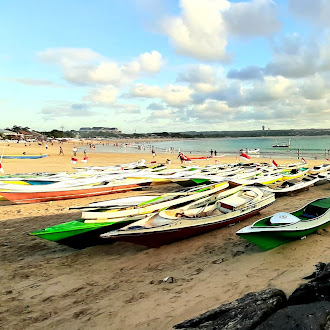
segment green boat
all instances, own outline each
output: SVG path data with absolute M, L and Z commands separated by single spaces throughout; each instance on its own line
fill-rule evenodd
M 115 221 L 86 223 L 85 219 L 81 219 L 60 224 L 50 227 L 31 232 L 30 235 L 37 236 L 47 240 L 52 241 L 78 249 L 82 249 L 91 246 L 108 243 L 106 240 L 100 238 L 100 234 L 108 232 L 108 231 L 118 229 L 135 221 L 142 219 L 144 216 L 139 216 L 122 218 Z
M 251 225 L 243 228 L 236 233 L 239 236 L 261 247 L 266 250 L 268 250 L 294 240 L 300 239 L 330 224 L 330 197 L 314 200 L 303 207 L 291 213 L 281 212 L 277 213 L 270 217 L 264 218 L 257 221 Z

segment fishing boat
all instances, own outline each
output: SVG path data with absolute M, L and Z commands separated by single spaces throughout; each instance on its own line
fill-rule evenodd
M 5 159 L 35 159 L 44 158 L 48 156 L 48 154 L 32 155 L 27 154 L 24 154 L 20 155 L 3 155 L 2 158 Z
M 290 213 L 282 212 L 277 213 L 272 216 L 258 220 L 251 225 L 241 229 L 235 234 L 261 247 L 266 250 L 274 248 L 288 242 L 302 238 L 326 226 L 330 223 L 330 198 L 325 198 L 317 199 L 307 204 L 302 208 Z
M 6 199 L 18 204 L 27 203 L 47 202 L 48 201 L 72 199 L 103 195 L 137 189 L 151 184 L 153 180 L 143 179 L 119 179 L 110 181 L 92 182 L 92 181 L 85 184 L 77 184 L 78 180 L 74 180 L 76 184 L 70 184 L 54 187 L 57 183 L 45 185 L 36 185 L 32 186 L 26 185 L 12 185 L 18 187 L 10 190 L 0 190 L 0 195 Z
M 272 147 L 277 148 L 289 148 L 291 145 L 291 138 L 290 140 L 289 138 L 288 143 L 280 144 L 276 143 L 273 145 L 272 146 Z
M 230 185 L 226 182 L 222 182 L 224 183 L 213 184 L 200 187 L 196 187 L 188 190 L 179 192 L 169 193 L 163 195 L 152 199 L 146 202 L 140 204 L 134 207 L 114 208 L 107 209 L 107 207 L 103 208 L 96 208 L 92 211 L 88 210 L 82 213 L 82 218 L 87 219 L 96 219 L 100 218 L 105 219 L 110 219 L 118 217 L 123 217 L 151 213 L 157 211 L 161 209 L 195 200 L 199 198 L 202 198 L 225 189 Z
M 152 247 L 157 247 L 197 235 L 235 223 L 251 216 L 255 214 L 264 208 L 272 204 L 275 200 L 274 194 L 257 188 L 252 188 L 244 187 L 237 192 L 216 202 L 216 207 L 208 213 L 199 211 L 191 214 L 192 209 L 178 213 L 177 210 L 165 210 L 156 215 L 152 215 L 131 225 L 101 235 L 102 238 L 114 239 Z

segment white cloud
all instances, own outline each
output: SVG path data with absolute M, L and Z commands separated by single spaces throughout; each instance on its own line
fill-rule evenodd
M 192 102 L 191 95 L 193 91 L 189 88 L 185 86 L 181 86 L 169 84 L 164 87 L 154 86 L 150 86 L 143 84 L 137 84 L 131 88 L 130 93 L 131 96 L 135 97 L 152 98 L 156 98 L 160 99 L 165 103 L 170 106 L 177 107 L 184 106 Z
M 227 42 L 226 38 L 225 27 L 221 12 L 230 8 L 230 3 L 225 0 L 180 0 L 180 6 L 182 10 L 181 16 L 165 18 L 162 23 L 162 28 L 165 34 L 169 36 L 170 40 L 178 54 L 189 56 L 202 60 L 219 61 L 217 60 L 228 61 L 229 57 L 226 51 Z
M 240 37 L 267 36 L 280 31 L 282 25 L 277 18 L 277 8 L 275 4 L 272 0 L 255 0 L 248 2 L 232 3 L 230 10 L 224 12 L 223 16 L 229 32 L 231 34 Z
M 70 82 L 83 85 L 96 84 L 112 84 L 116 86 L 121 86 L 145 74 L 152 74 L 158 72 L 163 64 L 162 56 L 158 51 L 146 52 L 130 62 L 121 64 L 110 60 L 103 56 L 89 49 L 73 49 L 59 48 L 57 49 L 49 49 L 38 54 L 39 59 L 47 62 L 60 65 L 64 78 Z
M 104 104 L 111 104 L 115 102 L 116 101 L 116 97 L 118 93 L 118 90 L 114 87 L 110 85 L 98 89 L 91 92 L 87 99 L 95 103 Z
M 321 26 L 330 27 L 330 21 L 329 19 L 330 15 L 330 2 L 327 0 L 290 0 L 289 5 L 290 11 L 295 15 L 302 18 L 312 22 L 314 24 Z
M 279 31 L 281 28 L 281 24 L 277 18 L 277 8 L 272 0 L 256 0 L 249 2 L 232 3 L 226 0 L 180 0 L 181 13 L 180 16 L 174 16 L 165 18 L 161 23 L 161 27 L 164 34 L 168 35 L 171 43 L 178 54 L 187 56 L 206 61 L 221 61 L 228 62 L 230 57 L 226 49 L 228 42 L 228 37 L 232 36 L 243 37 L 267 36 Z

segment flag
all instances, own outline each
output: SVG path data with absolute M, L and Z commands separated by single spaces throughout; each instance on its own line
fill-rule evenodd
M 76 164 L 78 160 L 79 159 L 74 158 L 71 158 L 71 162 L 72 164 Z
M 303 158 L 301 158 L 302 161 L 305 165 L 307 163 L 305 159 Z
M 278 164 L 274 161 L 276 160 L 272 160 L 272 164 L 274 167 L 278 167 Z
M 244 153 L 241 153 L 240 158 L 242 160 L 247 161 L 251 160 L 251 157 Z
M 4 170 L 1 163 L 0 164 L 0 172 L 3 173 L 4 173 Z
M 87 163 L 88 159 L 88 157 L 86 155 L 83 160 L 82 161 L 82 162 Z

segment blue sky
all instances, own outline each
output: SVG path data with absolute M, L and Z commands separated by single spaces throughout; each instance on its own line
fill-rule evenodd
M 121 1 L 77 0 L 38 1 L 34 0 L 0 0 L 0 91 L 1 129 L 15 125 L 26 126 L 39 131 L 64 128 L 68 130 L 88 126 L 116 127 L 126 133 L 201 130 L 247 130 L 260 129 L 263 125 L 270 128 L 329 128 L 330 120 L 330 65 L 329 22 L 330 2 L 323 0 L 263 0 L 241 1 L 215 0 L 125 0 Z

